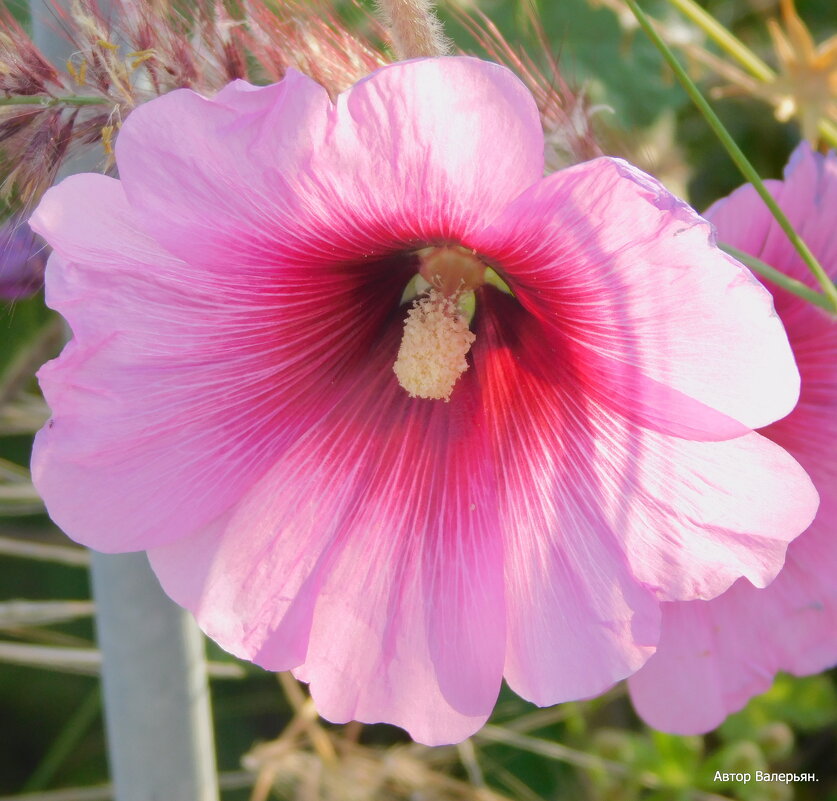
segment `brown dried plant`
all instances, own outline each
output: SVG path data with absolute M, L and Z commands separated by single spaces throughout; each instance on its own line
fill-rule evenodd
M 390 37 L 383 23 L 359 5 L 351 7 L 356 19 L 350 27 L 326 0 L 235 0 L 189 0 L 112 0 L 106 14 L 95 0 L 73 0 L 68 11 L 55 4 L 55 17 L 74 51 L 62 70 L 53 66 L 6 10 L 0 13 L 0 199 L 14 206 L 31 206 L 55 179 L 63 163 L 77 150 L 95 148 L 104 171 L 113 169 L 113 146 L 122 122 L 136 105 L 174 89 L 186 87 L 210 96 L 234 78 L 244 78 L 259 84 L 280 79 L 289 67 L 302 71 L 326 87 L 333 96 L 393 58 L 383 45 Z M 513 48 L 486 17 L 461 15 L 487 54 L 517 72 L 533 93 L 539 105 L 548 143 L 547 153 L 549 169 L 598 155 L 585 101 L 569 89 L 560 76 L 555 59 L 547 55 L 545 73 L 528 54 Z
M 325 87 L 333 97 L 372 71 L 394 60 L 384 49 L 386 33 L 382 23 L 359 6 L 355 6 L 359 19 L 351 30 L 325 0 L 285 0 L 274 2 L 267 0 L 243 0 L 244 17 L 248 23 L 241 30 L 242 42 L 268 80 L 279 80 L 288 68 L 294 68 L 308 75 Z
M 476 10 L 455 12 L 460 23 L 466 28 L 483 51 L 492 59 L 507 66 L 518 75 L 533 95 L 538 106 L 545 137 L 545 159 L 548 172 L 602 155 L 593 127 L 593 110 L 584 94 L 573 90 L 562 76 L 558 58 L 554 53 L 538 18 L 531 11 L 528 22 L 534 35 L 540 62 L 524 48 L 512 46 L 486 14 Z
M 300 684 L 286 672 L 277 676 L 286 698 L 294 714 L 290 722 L 275 740 L 257 745 L 242 758 L 243 767 L 255 777 L 250 801 L 265 801 L 276 796 L 300 801 L 432 801 L 512 801 L 511 797 L 488 788 L 481 776 L 473 777 L 468 769 L 469 780 L 457 778 L 451 775 L 457 762 L 476 761 L 472 752 L 464 760 L 458 747 L 430 748 L 416 744 L 366 745 L 361 742 L 362 724 L 354 723 L 338 728 L 327 727 L 319 721 L 312 701 Z
M 244 50 L 232 40 L 222 7 L 214 8 L 199 0 L 189 18 L 184 17 L 166 0 L 117 0 L 108 16 L 103 13 L 95 0 L 74 0 L 67 14 L 56 5 L 55 15 L 75 51 L 62 70 L 54 68 L 7 11 L 0 14 L 0 93 L 0 147 L 0 197 L 16 205 L 29 205 L 52 183 L 63 161 L 73 152 L 88 145 L 100 144 L 104 169 L 111 165 L 113 139 L 123 119 L 137 104 L 175 88 L 186 86 L 212 93 L 229 80 L 244 76 Z

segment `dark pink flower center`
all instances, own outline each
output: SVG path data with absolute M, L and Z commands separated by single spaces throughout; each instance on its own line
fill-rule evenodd
M 449 401 L 454 384 L 468 368 L 467 355 L 476 337 L 469 327 L 475 311 L 475 291 L 487 282 L 509 291 L 497 274 L 473 252 L 457 245 L 429 247 L 418 251 L 419 271 L 410 282 L 402 297 L 402 302 L 413 301 L 406 318 L 400 348 L 393 368 L 400 384 L 411 397 Z

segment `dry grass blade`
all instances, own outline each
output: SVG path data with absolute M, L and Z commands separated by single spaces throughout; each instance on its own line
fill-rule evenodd
M 68 648 L 5 642 L 0 642 L 0 662 L 84 675 L 97 675 L 101 668 L 101 655 L 98 650 L 89 648 Z
M 7 556 L 58 563 L 67 565 L 85 567 L 89 566 L 90 560 L 88 550 L 79 547 L 55 545 L 32 542 L 26 540 L 9 537 L 0 537 L 0 556 Z
M 281 79 L 288 68 L 294 68 L 308 75 L 326 88 L 334 96 L 376 69 L 392 61 L 377 44 L 385 38 L 386 32 L 377 20 L 359 6 L 360 19 L 351 32 L 336 15 L 332 6 L 321 0 L 286 0 L 277 4 L 267 3 L 262 0 L 247 0 L 245 6 L 247 25 L 237 30 L 245 49 L 253 54 L 268 78 L 274 80 Z
M 86 649 L 91 647 L 90 639 L 66 633 L 47 626 L 41 626 L 33 625 L 7 628 L 3 630 L 4 635 L 13 641 L 34 645 L 56 646 L 66 648 L 79 648 Z
M 257 774 L 259 793 L 252 796 L 255 801 L 265 801 L 271 787 L 282 797 L 304 798 L 313 797 L 320 801 L 406 801 L 417 798 L 431 798 L 435 801 L 512 801 L 508 797 L 486 787 L 476 789 L 471 782 L 452 777 L 442 770 L 435 770 L 408 746 L 391 746 L 385 749 L 343 743 L 340 735 L 334 738 L 339 747 L 340 757 L 334 764 L 327 764 L 315 753 L 299 744 L 284 741 L 282 749 L 272 748 L 273 742 L 259 746 L 245 757 L 244 766 Z
M 28 469 L 14 462 L 0 458 L 0 482 L 25 483 L 30 483 L 30 473 Z
M 112 801 L 114 797 L 114 788 L 110 785 L 102 785 L 98 786 L 70 788 L 0 797 L 0 801 Z M 236 790 L 252 786 L 253 778 L 249 773 L 242 771 L 223 772 L 219 776 L 219 786 L 221 790 Z
M 7 504 L 13 505 L 17 503 L 30 504 L 39 502 L 39 496 L 33 485 L 29 482 L 16 482 L 12 484 L 0 485 L 0 510 Z
M 63 323 L 55 317 L 45 324 L 31 340 L 21 347 L 0 377 L 0 407 L 15 398 L 32 380 L 32 376 L 37 368 L 48 359 L 57 354 L 63 344 L 64 332 Z
M 27 469 L 6 460 L 0 459 L 0 517 L 22 516 L 32 514 L 38 514 L 44 511 L 43 503 L 31 482 L 31 478 Z
M 512 792 L 514 798 L 518 801 L 546 801 L 541 796 L 536 793 L 521 780 L 510 771 L 502 767 L 495 765 L 492 772 L 496 780 L 502 785 Z
M 0 9 L 0 93 L 7 95 L 31 96 L 51 94 L 51 90 L 61 88 L 61 78 L 56 70 L 34 44 L 8 8 L 3 5 Z
M 50 411 L 46 404 L 40 396 L 26 393 L 18 395 L 16 399 L 0 406 L 0 435 L 9 435 L 33 433 L 40 429 L 50 417 Z
M 266 801 L 272 791 L 302 801 L 402 801 L 419 797 L 432 798 L 436 801 L 511 801 L 507 797 L 487 787 L 477 766 L 473 781 L 465 781 L 448 775 L 456 760 L 457 749 L 453 747 L 433 749 L 415 745 L 393 745 L 385 749 L 361 744 L 356 740 L 361 728 L 355 726 L 332 731 L 320 725 L 313 703 L 301 686 L 290 674 L 279 674 L 278 678 L 295 713 L 293 718 L 276 740 L 257 745 L 244 758 L 241 764 L 255 776 L 251 801 Z M 467 742 L 461 753 L 473 772 L 476 761 L 475 754 Z
M 472 785 L 477 788 L 486 788 L 485 779 L 477 757 L 476 749 L 472 740 L 469 739 L 457 744 L 457 749 L 461 763 L 465 769 L 469 780 Z
M 477 741 L 500 743 L 554 759 L 588 770 L 604 770 L 619 775 L 628 775 L 630 771 L 629 767 L 618 762 L 614 762 L 543 739 L 521 734 L 496 725 L 487 725 L 474 736 Z M 651 786 L 658 786 L 652 782 Z
M 48 625 L 93 616 L 96 607 L 92 601 L 40 601 L 14 600 L 0 603 L 0 628 L 17 628 L 22 626 L 41 625 Z
M 102 659 L 101 653 L 98 649 L 88 648 L 65 648 L 5 642 L 0 642 L 0 662 L 86 675 L 96 675 L 101 671 Z M 207 668 L 210 678 L 221 679 L 242 679 L 246 674 L 244 668 L 234 663 L 209 662 Z

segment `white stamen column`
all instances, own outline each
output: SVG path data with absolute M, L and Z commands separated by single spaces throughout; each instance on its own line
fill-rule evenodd
M 203 638 L 189 614 L 170 601 L 163 593 L 143 554 L 108 555 L 92 554 L 92 588 L 97 607 L 96 620 L 97 636 L 103 656 L 102 681 L 109 760 L 116 801 L 215 801 L 219 798 L 211 712 Z M 33 38 L 53 63 L 62 66 L 74 48 L 58 33 L 62 29 L 52 4 L 68 9 L 70 0 L 30 0 Z M 74 159 L 73 170 L 97 169 L 94 159 L 83 165 Z M 107 2 L 100 0 L 100 7 L 107 8 Z

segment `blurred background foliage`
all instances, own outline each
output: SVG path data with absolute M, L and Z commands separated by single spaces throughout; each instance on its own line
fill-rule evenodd
M 633 801 L 711 801 L 725 798 L 746 801 L 837 801 L 837 696 L 834 673 L 804 678 L 780 676 L 771 689 L 706 737 L 679 737 L 652 731 L 639 722 L 620 686 L 598 699 L 539 710 L 504 689 L 489 727 L 463 746 L 430 749 L 412 744 L 400 730 L 385 726 L 334 727 L 312 719 L 303 686 L 243 664 L 237 673 L 212 680 L 217 747 L 225 799 L 482 799 Z M 59 788 L 94 788 L 108 782 L 86 556 L 50 524 L 33 493 L 26 473 L 32 437 L 47 415 L 32 377 L 35 368 L 59 348 L 62 328 L 37 297 L 0 304 L 0 797 L 30 794 L 33 799 L 109 799 L 107 788 L 54 795 Z M 559 58 L 563 78 L 589 98 L 604 149 L 633 159 L 701 209 L 742 182 L 733 165 L 663 65 L 658 54 L 615 0 L 542 0 L 536 11 L 551 52 Z M 796 123 L 778 123 L 770 108 L 742 94 L 715 100 L 717 112 L 764 177 L 776 177 L 800 136 Z M 771 50 L 765 20 L 778 14 L 777 0 L 710 0 L 701 4 L 770 64 Z M 542 51 L 526 4 L 502 0 L 484 0 L 478 6 L 512 42 L 525 45 L 536 58 Z M 713 46 L 665 0 L 648 0 L 643 7 L 668 26 L 673 37 L 716 53 Z M 715 773 L 760 770 L 816 773 L 818 782 L 793 784 L 715 783 Z M 837 32 L 836 0 L 798 0 L 797 9 L 819 42 Z M 441 5 L 449 33 L 460 46 L 478 53 L 481 48 L 451 9 Z M 692 64 L 694 76 L 708 93 L 725 83 L 717 76 Z M 6 0 L 6 5 L 26 25 L 28 5 L 20 0 Z M 209 644 L 211 661 L 230 665 L 234 660 Z M 456 6 L 467 11 L 474 4 L 459 0 Z

